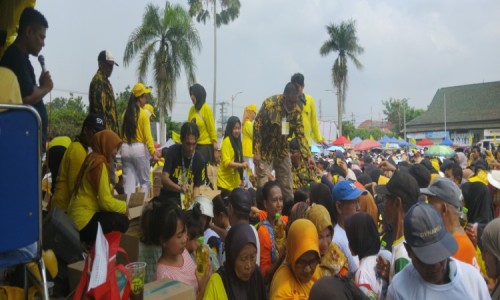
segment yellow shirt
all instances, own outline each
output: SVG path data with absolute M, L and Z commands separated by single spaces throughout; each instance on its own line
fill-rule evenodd
M 18 81 L 16 75 L 9 69 L 5 67 L 0 67 L 0 89 L 3 93 L 0 93 L 0 103 L 7 104 L 23 104 Z
M 242 130 L 242 138 L 243 156 L 246 157 L 253 158 L 252 144 L 253 142 L 253 122 L 249 120 L 248 120 L 244 122 Z
M 66 212 L 73 193 L 76 179 L 87 154 L 87 151 L 79 141 L 73 141 L 68 147 L 62 159 L 55 188 L 54 195 L 51 200 L 51 205 L 59 208 Z
M 155 151 L 154 144 L 151 132 L 150 121 L 149 116 L 145 110 L 141 108 L 139 114 L 138 122 L 137 125 L 135 138 L 130 142 L 135 143 L 139 142 L 144 143 L 147 147 L 150 154 L 153 155 Z M 124 142 L 128 142 L 127 138 L 124 136 Z
M 102 211 L 122 213 L 125 214 L 126 210 L 126 202 L 117 199 L 112 196 L 107 168 L 103 165 L 99 186 L 99 191 L 96 193 L 87 179 L 87 174 L 88 170 L 85 171 L 81 187 L 72 198 L 69 205 L 68 214 L 76 225 L 79 231 L 80 231 L 87 225 L 94 215 L 96 213 Z
M 212 144 L 213 142 L 217 142 L 217 133 L 215 127 L 214 119 L 213 117 L 213 113 L 210 107 L 206 103 L 201 106 L 200 111 L 196 111 L 194 105 L 190 108 L 187 121 L 190 122 L 194 119 L 196 120 L 196 123 L 200 132 L 200 136 L 198 140 L 198 144 L 204 145 L 208 144 Z
M 211 275 L 211 276 L 207 284 L 203 298 L 203 300 L 226 300 L 228 299 L 227 295 L 222 279 L 219 274 L 216 272 Z
M 240 176 L 238 170 L 233 168 L 228 167 L 230 162 L 234 162 L 235 154 L 229 137 L 225 137 L 222 143 L 221 148 L 221 159 L 219 167 L 217 174 L 217 186 L 225 189 L 231 191 L 235 188 L 239 186 L 240 182 Z
M 302 116 L 305 136 L 308 142 L 308 144 L 310 147 L 313 141 L 318 142 L 322 142 L 324 139 L 321 134 L 319 130 L 318 122 L 315 103 L 311 95 L 304 94 L 306 102 L 302 109 Z

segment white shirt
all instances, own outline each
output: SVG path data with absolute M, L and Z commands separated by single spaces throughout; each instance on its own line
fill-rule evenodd
M 359 264 L 359 259 L 357 255 L 353 256 L 350 250 L 349 245 L 348 238 L 347 238 L 345 230 L 338 224 L 336 224 L 334 228 L 334 232 L 333 241 L 344 253 L 346 256 L 348 260 L 349 268 L 349 272 L 351 273 L 355 273 L 358 268 Z
M 478 270 L 470 265 L 454 259 L 450 258 L 449 266 L 451 282 L 440 285 L 432 284 L 424 281 L 420 275 L 411 263 L 408 265 L 394 277 L 389 287 L 386 299 L 419 299 L 417 300 L 426 299 L 438 300 L 472 299 L 478 300 L 487 299 L 491 299 L 485 282 Z
M 376 293 L 379 299 L 381 298 L 383 289 L 385 282 L 381 277 L 376 274 L 376 270 L 377 260 L 378 254 L 376 255 L 368 256 L 360 260 L 359 268 L 356 272 L 355 277 L 355 282 L 357 286 L 365 285 L 365 286 L 375 293 Z

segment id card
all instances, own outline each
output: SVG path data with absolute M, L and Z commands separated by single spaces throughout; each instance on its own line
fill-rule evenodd
M 281 129 L 281 134 L 284 135 L 289 135 L 289 130 L 290 128 L 289 123 L 287 119 L 288 118 L 282 118 Z

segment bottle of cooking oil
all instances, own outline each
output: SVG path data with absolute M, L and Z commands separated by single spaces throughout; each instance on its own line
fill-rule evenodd
M 199 276 L 203 276 L 206 272 L 208 267 L 209 261 L 209 253 L 207 248 L 204 244 L 204 237 L 202 236 L 198 238 L 198 240 L 199 244 L 196 250 L 196 263 L 197 265 L 196 272 Z

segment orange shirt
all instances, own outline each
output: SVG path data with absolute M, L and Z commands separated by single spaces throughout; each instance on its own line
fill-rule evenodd
M 476 255 L 476 251 L 472 243 L 466 233 L 461 234 L 454 234 L 453 236 L 458 244 L 458 248 L 456 253 L 451 257 L 453 257 L 461 261 L 469 264 L 475 267 L 479 270 L 479 266 Z
M 260 223 L 258 230 L 258 235 L 260 246 L 260 265 L 261 271 L 264 277 L 269 268 L 272 264 L 272 243 L 270 234 L 267 227 Z M 260 210 L 259 215 L 261 221 L 262 221 L 267 219 L 267 212 Z M 286 224 L 288 223 L 288 216 L 281 216 L 282 221 Z

